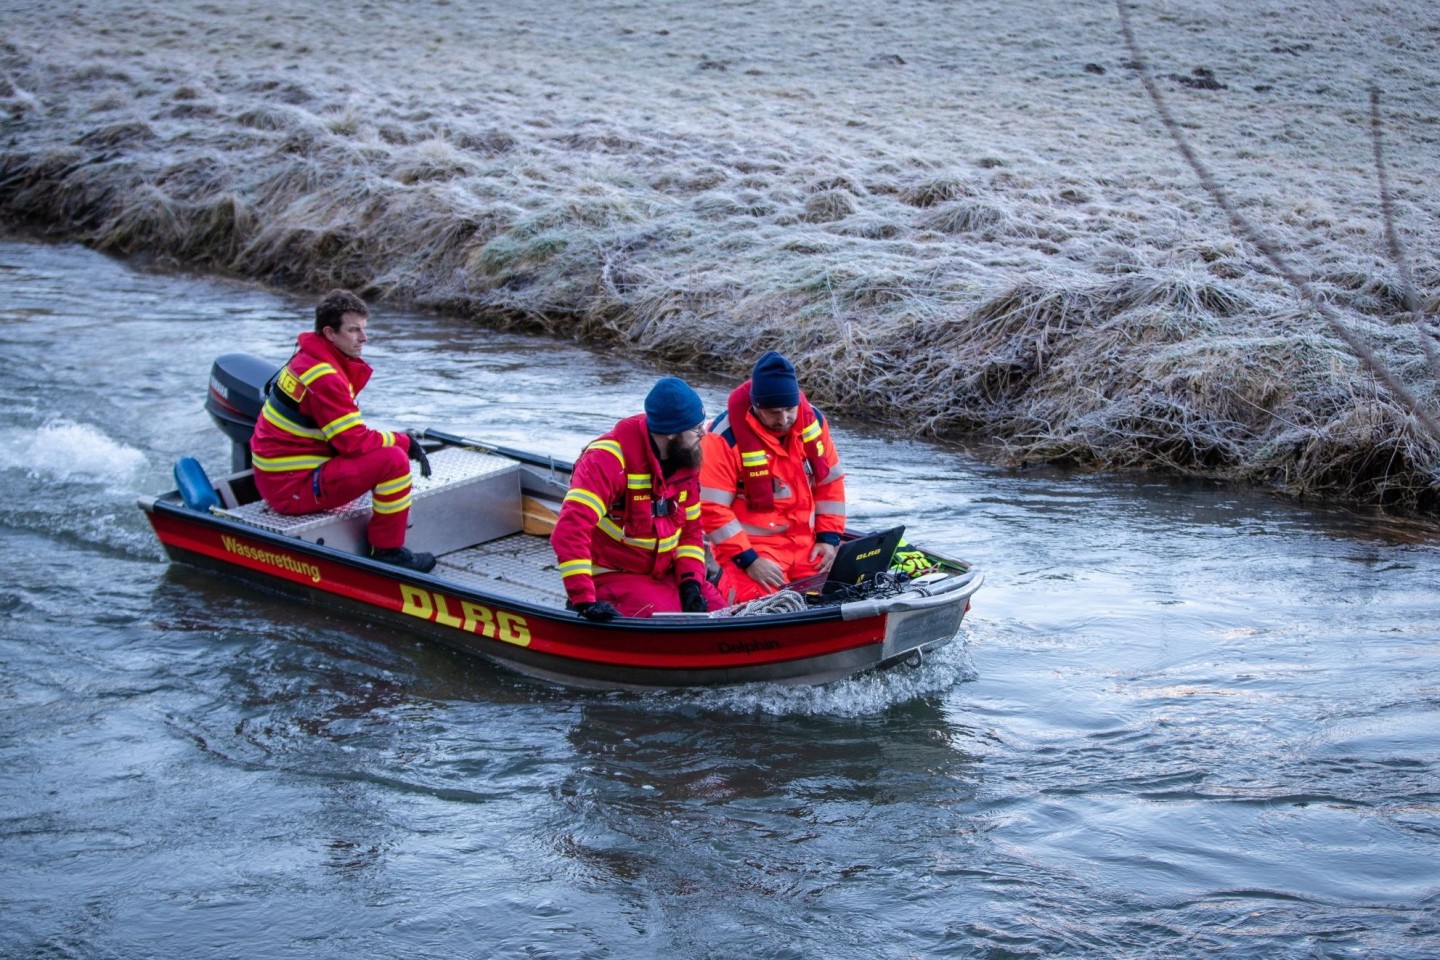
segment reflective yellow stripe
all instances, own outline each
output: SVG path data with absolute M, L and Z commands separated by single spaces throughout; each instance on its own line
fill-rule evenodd
M 597 525 L 599 529 L 614 540 L 622 542 L 626 542 L 626 538 L 621 527 L 607 517 L 601 517 Z M 653 544 L 653 540 L 649 542 Z
M 563 499 L 568 502 L 575 502 L 590 508 L 596 515 L 598 519 L 603 519 L 607 511 L 605 505 L 596 494 L 582 488 L 571 488 Z
M 613 454 L 620 463 L 623 469 L 624 461 L 623 454 L 619 442 L 614 440 L 602 439 L 593 442 L 586 447 L 587 452 L 592 449 L 605 451 Z
M 676 550 L 677 559 L 693 559 L 702 562 L 704 561 L 704 551 L 703 547 L 696 545 L 683 545 Z
M 802 441 L 807 443 L 813 440 L 819 436 L 821 432 L 821 427 L 818 420 L 811 422 L 807 427 L 802 430 L 800 437 Z
M 283 472 L 314 469 L 321 466 L 329 461 L 330 457 L 326 456 L 309 455 L 268 458 L 252 455 L 252 460 L 255 468 L 267 472 Z
M 268 400 L 262 409 L 262 415 L 265 420 L 274 426 L 290 434 L 307 439 L 324 441 L 327 437 L 319 430 L 303 426 L 290 419 L 283 407 L 274 404 Z
M 372 508 L 375 513 L 387 515 L 397 513 L 410 508 L 412 504 L 412 497 L 408 494 L 395 501 L 386 501 L 372 498 Z
M 660 541 L 658 545 L 658 550 L 663 553 L 672 551 L 676 549 L 678 545 L 680 537 L 680 532 L 678 531 L 673 534 Z M 652 539 L 649 543 L 655 543 Z
M 741 462 L 743 466 L 750 467 L 765 466 L 767 462 L 767 456 L 764 450 L 759 451 L 741 451 Z
M 329 374 L 339 374 L 332 365 L 322 362 L 312 367 L 303 374 L 298 377 L 300 381 L 308 386 L 320 377 Z
M 614 540 L 626 545 L 646 550 L 655 550 L 657 546 L 657 540 L 653 538 L 641 538 L 629 537 L 625 535 L 623 529 L 608 518 L 601 518 L 597 525 L 599 529 Z M 678 542 L 679 536 L 678 532 L 658 546 L 661 552 L 672 550 Z
M 374 489 L 374 496 L 387 497 L 399 493 L 412 483 L 412 476 L 408 472 L 403 476 L 378 484 Z
M 701 516 L 702 508 L 698 503 L 686 508 L 686 519 L 692 521 L 699 518 Z
M 562 578 L 581 575 L 593 576 L 593 566 L 590 559 L 577 559 L 560 563 L 559 568 Z
M 643 489 L 648 490 L 652 485 L 652 474 L 644 473 L 646 474 L 627 474 L 627 487 L 630 489 Z
M 321 428 L 325 439 L 329 440 L 338 434 L 362 423 L 360 411 L 354 411 L 332 421 Z

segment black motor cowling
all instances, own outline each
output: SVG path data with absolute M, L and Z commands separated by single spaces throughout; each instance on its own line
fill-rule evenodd
M 239 471 L 251 467 L 249 443 L 257 420 L 265 402 L 267 385 L 281 365 L 249 354 L 232 353 L 219 356 L 212 365 L 205 407 L 220 428 L 232 441 L 232 470 Z

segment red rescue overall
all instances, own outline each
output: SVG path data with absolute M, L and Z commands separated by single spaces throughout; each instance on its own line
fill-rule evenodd
M 713 610 L 721 605 L 721 598 L 705 578 L 697 471 L 685 468 L 665 477 L 649 437 L 644 413 L 621 420 L 614 429 L 587 446 L 574 467 L 570 486 L 551 537 L 567 594 L 572 605 L 607 600 L 624 616 L 649 616 L 654 613 L 681 611 L 678 583 L 689 578 L 698 582 Z
M 259 417 L 251 443 L 257 489 L 269 505 L 282 514 L 306 514 L 344 505 L 369 490 L 372 494 L 373 509 L 367 540 L 376 550 L 403 547 L 411 499 L 408 435 L 369 429 L 362 420 L 356 399 L 373 372 L 365 361 L 343 355 L 318 333 L 300 333 L 297 352 L 280 371 Z

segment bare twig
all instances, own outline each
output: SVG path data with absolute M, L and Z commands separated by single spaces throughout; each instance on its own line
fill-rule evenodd
M 1393 395 L 1425 428 L 1436 442 L 1440 442 L 1440 422 L 1424 407 L 1419 399 L 1319 295 L 1310 283 L 1293 268 L 1274 243 L 1240 212 L 1227 192 L 1200 158 L 1183 132 L 1160 91 L 1142 54 L 1132 26 L 1127 0 L 1116 0 L 1123 32 L 1133 62 L 1161 121 L 1174 140 L 1181 155 L 1196 174 L 1205 190 L 1225 214 L 1235 232 L 1256 247 L 1275 271 L 1309 302 L 1325 321 L 1334 334 L 1343 340 L 1367 368 L 1386 385 Z
M 1440 356 L 1433 340 L 1433 334 L 1426 324 L 1410 265 L 1396 228 L 1393 199 L 1384 152 L 1380 108 L 1380 90 L 1373 87 L 1370 92 L 1371 127 L 1375 166 L 1379 186 L 1383 220 L 1388 254 L 1399 275 L 1404 306 L 1412 321 L 1418 328 L 1421 342 L 1434 377 L 1440 382 Z

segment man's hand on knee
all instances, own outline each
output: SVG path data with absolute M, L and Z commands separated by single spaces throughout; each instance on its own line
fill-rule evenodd
M 747 575 L 760 584 L 772 590 L 780 589 L 786 582 L 785 573 L 778 563 L 766 557 L 760 556 L 744 568 Z

